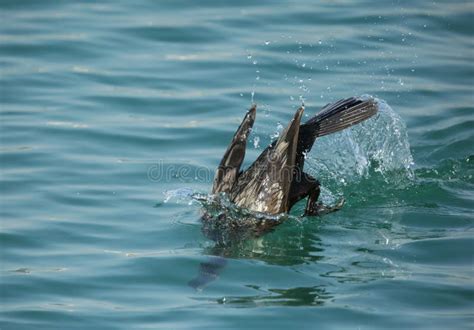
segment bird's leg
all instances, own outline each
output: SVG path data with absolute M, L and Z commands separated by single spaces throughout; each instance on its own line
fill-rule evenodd
M 306 206 L 304 216 L 311 216 L 316 215 L 318 216 L 334 212 L 340 210 L 343 206 L 345 201 L 344 201 L 343 197 L 339 202 L 333 206 L 328 206 L 318 201 L 320 193 L 320 189 L 319 184 L 309 192 Z
M 289 196 L 289 209 L 299 201 L 310 195 L 311 191 L 319 190 L 319 182 L 314 178 L 310 175 L 306 173 L 301 170 L 297 169 L 294 174 L 294 176 Z M 318 195 L 315 199 L 317 200 Z
M 319 207 L 318 203 L 318 199 L 320 194 L 320 186 L 318 185 L 314 187 L 309 192 L 307 201 L 304 216 L 311 215 L 319 215 L 318 209 Z
M 290 192 L 289 201 L 289 209 L 300 200 L 308 196 L 304 215 L 307 216 L 322 215 L 336 211 L 342 208 L 345 199 L 341 199 L 335 206 L 327 206 L 318 201 L 320 193 L 320 182 L 307 173 L 300 171 L 302 172 L 296 172 Z

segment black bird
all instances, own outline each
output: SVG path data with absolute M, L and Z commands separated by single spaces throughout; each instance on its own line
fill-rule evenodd
M 341 209 L 343 201 L 334 207 L 328 207 L 318 202 L 320 191 L 320 184 L 316 179 L 304 172 L 305 155 L 311 150 L 316 138 L 339 131 L 361 122 L 373 116 L 378 111 L 377 102 L 373 99 L 363 100 L 359 98 L 352 97 L 329 104 L 322 108 L 320 112 L 303 124 L 300 123 L 305 107 L 300 107 L 296 112 L 293 118 L 277 140 L 272 143 L 266 148 L 249 168 L 244 171 L 240 170 L 245 154 L 247 140 L 256 116 L 256 105 L 252 106 L 245 116 L 226 151 L 216 172 L 213 185 L 212 192 L 215 196 L 223 194 L 233 203 L 237 206 L 257 213 L 269 215 L 276 215 L 289 212 L 294 205 L 303 198 L 308 197 L 305 210 L 305 215 L 318 215 Z M 253 227 L 274 227 L 278 222 L 269 225 L 268 221 L 254 218 L 251 222 Z M 243 220 L 238 225 L 244 224 L 248 227 L 248 221 Z M 222 213 L 218 220 L 224 221 Z M 212 220 L 211 216 L 206 220 Z

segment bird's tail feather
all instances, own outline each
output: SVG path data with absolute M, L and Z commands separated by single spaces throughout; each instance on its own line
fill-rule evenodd
M 377 104 L 374 99 L 362 100 L 355 98 L 348 98 L 326 106 L 319 113 L 304 124 L 310 126 L 314 137 L 318 137 L 334 133 L 359 123 L 373 116 L 378 110 Z

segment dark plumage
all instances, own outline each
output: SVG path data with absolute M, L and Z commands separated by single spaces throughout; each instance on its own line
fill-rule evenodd
M 303 198 L 308 197 L 305 214 L 310 215 L 316 215 L 333 211 L 339 209 L 342 205 L 330 208 L 317 202 L 319 195 L 319 182 L 304 171 L 304 165 L 305 155 L 311 150 L 316 138 L 342 130 L 365 120 L 377 113 L 377 103 L 372 99 L 364 100 L 352 97 L 327 105 L 317 114 L 303 124 L 300 123 L 304 110 L 303 106 L 298 109 L 293 118 L 277 140 L 272 143 L 266 148 L 249 168 L 241 173 L 240 168 L 244 158 L 247 140 L 256 117 L 256 109 L 255 105 L 248 111 L 234 136 L 217 169 L 212 190 L 213 194 L 226 194 L 232 203 L 240 207 L 253 211 L 270 215 L 275 215 L 289 212 L 293 205 Z M 268 226 L 267 221 L 255 219 L 250 223 Z M 221 215 L 221 221 L 225 221 Z
M 377 106 L 374 100 L 362 100 L 355 98 L 348 98 L 326 106 L 316 115 L 303 124 L 299 124 L 305 108 L 299 108 L 291 121 L 278 139 L 268 146 L 251 166 L 243 172 L 239 172 L 245 155 L 245 150 L 248 136 L 255 120 L 256 106 L 252 107 L 247 113 L 242 123 L 235 134 L 216 172 L 212 193 L 226 193 L 235 204 L 251 210 L 271 214 L 277 214 L 289 211 L 296 202 L 309 195 L 319 184 L 316 180 L 304 172 L 304 164 L 305 154 L 310 151 L 317 137 L 333 133 L 361 122 L 373 116 L 377 111 Z

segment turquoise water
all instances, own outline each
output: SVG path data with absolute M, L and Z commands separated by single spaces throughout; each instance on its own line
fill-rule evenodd
M 467 1 L 275 1 L 97 1 L 0 1 L 1 121 L 1 232 L 1 329 L 309 328 L 352 329 L 410 328 L 472 329 L 474 318 L 473 246 L 474 125 L 473 4 Z M 201 232 L 200 206 L 189 194 L 210 191 L 213 172 L 252 98 L 258 105 L 257 122 L 249 143 L 246 165 L 257 156 L 292 116 L 294 111 L 304 100 L 308 116 L 327 103 L 345 97 L 366 94 L 379 98 L 382 110 L 380 116 L 353 129 L 320 139 L 309 157 L 307 169 L 323 182 L 323 201 L 332 202 L 342 196 L 348 201 L 342 211 L 320 218 L 300 218 L 304 205 L 296 205 L 289 220 L 270 234 L 219 248 Z

